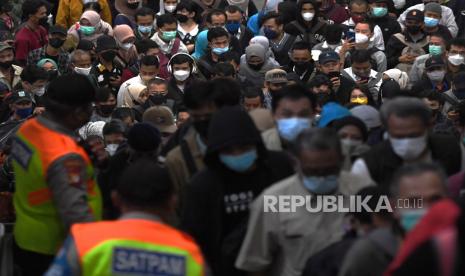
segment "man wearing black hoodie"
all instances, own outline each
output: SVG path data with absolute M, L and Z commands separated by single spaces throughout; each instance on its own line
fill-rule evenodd
M 181 227 L 196 239 L 215 275 L 243 275 L 232 267 L 245 234 L 249 209 L 249 205 L 262 191 L 273 183 L 292 174 L 293 170 L 290 160 L 285 153 L 267 151 L 264 146 L 261 137 L 252 120 L 246 112 L 239 107 L 224 107 L 214 115 L 210 123 L 208 135 L 208 145 L 205 160 L 206 169 L 194 176 L 191 181 L 185 188 L 185 194 L 181 220 Z

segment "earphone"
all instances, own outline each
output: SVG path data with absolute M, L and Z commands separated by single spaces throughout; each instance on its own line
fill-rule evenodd
M 184 53 L 175 53 L 170 59 L 168 63 L 167 70 L 170 75 L 172 72 L 172 61 L 175 57 L 180 55 L 184 55 L 188 57 L 192 60 L 192 66 L 191 73 L 193 74 L 197 73 L 197 67 L 196 63 L 194 59 L 191 55 Z

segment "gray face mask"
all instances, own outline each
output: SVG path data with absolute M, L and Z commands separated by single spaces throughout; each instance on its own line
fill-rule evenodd
M 434 70 L 436 71 L 427 72 L 427 75 L 430 80 L 435 82 L 439 82 L 443 80 L 446 73 L 444 70 Z

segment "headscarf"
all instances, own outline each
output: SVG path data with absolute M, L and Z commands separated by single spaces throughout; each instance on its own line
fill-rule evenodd
M 261 45 L 267 50 L 266 54 L 266 58 L 273 58 L 274 60 L 274 54 L 271 49 L 270 46 L 268 38 L 267 38 L 264 36 L 255 36 L 250 40 L 249 45 L 256 44 L 258 44 L 257 43 Z
M 134 32 L 133 31 L 128 25 L 124 24 L 123 25 L 119 25 L 115 26 L 114 31 L 113 29 L 114 36 L 117 41 L 117 42 L 121 43 L 126 39 L 133 37 L 135 38 Z
M 245 51 L 246 58 L 247 62 L 250 58 L 255 56 L 261 58 L 265 63 L 266 57 L 266 49 L 260 44 L 252 44 L 248 46 Z
M 48 63 L 52 63 L 52 65 L 56 68 L 54 69 L 58 70 L 58 66 L 56 62 L 53 60 L 48 58 L 44 58 L 42 59 L 37 62 L 37 66 L 39 67 L 43 67 L 44 65 L 44 64 Z
M 113 36 L 113 30 L 111 26 L 107 23 L 103 21 L 98 13 L 91 10 L 87 10 L 81 15 L 80 20 L 84 19 L 88 20 L 91 25 L 95 27 L 95 32 L 91 35 L 81 37 L 84 39 L 95 43 L 98 37 L 104 34 L 108 35 Z M 76 40 L 76 46 L 79 42 L 79 36 L 78 31 L 80 27 L 79 21 L 68 30 L 68 34 L 72 35 Z
M 98 26 L 101 20 L 101 19 L 100 15 L 97 12 L 90 10 L 86 11 L 85 11 L 81 16 L 80 20 L 85 19 L 89 21 L 91 25 L 97 28 L 100 26 Z
M 251 81 L 254 85 L 261 86 L 263 85 L 265 73 L 272 69 L 279 68 L 280 66 L 275 64 L 271 62 L 271 58 L 267 58 L 266 53 L 266 49 L 260 44 L 251 44 L 246 49 L 246 54 L 241 57 L 241 62 L 239 71 L 239 75 L 244 78 Z M 247 61 L 253 56 L 261 57 L 264 62 L 262 68 L 258 71 L 253 70 L 249 67 Z
M 394 80 L 398 83 L 401 89 L 401 90 L 405 90 L 407 87 L 409 80 L 409 78 L 406 72 L 404 72 L 398 69 L 390 69 L 384 72 L 384 74 L 385 74 Z
M 91 136 L 97 136 L 103 139 L 103 128 L 106 123 L 103 121 L 98 121 L 94 122 L 90 122 L 86 124 L 86 125 L 79 129 L 79 134 L 84 140 L 90 137 Z
M 128 86 L 127 91 L 124 95 L 123 103 L 122 107 L 134 107 L 135 105 L 134 101 L 139 102 L 139 98 L 141 93 L 147 88 L 144 84 L 135 83 Z
M 157 15 L 161 15 L 166 13 L 165 9 L 164 0 L 160 0 L 159 3 L 159 11 Z M 177 0 L 177 4 L 179 4 L 179 2 L 181 1 Z

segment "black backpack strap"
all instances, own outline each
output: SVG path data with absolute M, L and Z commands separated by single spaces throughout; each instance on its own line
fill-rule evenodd
M 187 167 L 191 176 L 195 174 L 198 170 L 190 150 L 188 146 L 187 141 L 183 139 L 180 144 L 180 148 Z
M 453 106 L 457 106 L 460 102 L 452 97 L 448 95 L 445 93 L 442 94 L 445 100 Z

